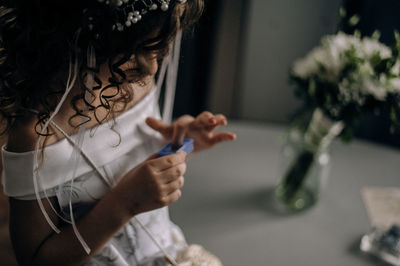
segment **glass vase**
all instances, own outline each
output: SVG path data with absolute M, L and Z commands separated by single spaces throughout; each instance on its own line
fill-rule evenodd
M 291 128 L 288 133 L 282 151 L 282 171 L 282 175 L 275 190 L 275 197 L 278 208 L 288 211 L 295 212 L 305 210 L 314 205 L 319 199 L 323 185 L 327 178 L 330 168 L 330 161 L 329 148 L 330 144 L 335 137 L 340 134 L 343 128 L 343 122 L 333 121 L 324 115 L 320 109 L 316 109 L 314 112 L 306 131 L 301 131 L 296 128 Z

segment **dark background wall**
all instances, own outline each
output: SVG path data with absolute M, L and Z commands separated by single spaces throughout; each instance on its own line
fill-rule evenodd
M 367 35 L 371 35 L 376 29 L 380 31 L 382 35 L 381 37 L 381 41 L 389 45 L 393 43 L 393 32 L 400 29 L 400 1 L 396 0 L 344 0 L 344 6 L 350 14 L 360 14 L 361 19 L 357 27 L 361 30 L 362 34 Z
M 371 35 L 375 30 L 379 30 L 381 33 L 381 38 L 380 40 L 388 45 L 392 45 L 394 41 L 394 31 L 396 30 L 400 31 L 400 1 L 396 0 L 344 0 L 344 6 L 348 11 L 350 16 L 357 13 L 361 18 L 357 27 L 363 35 Z M 400 147 L 400 138 L 399 134 L 390 134 L 390 121 L 388 111 L 378 116 L 368 116 L 362 121 L 356 135 L 361 138 L 370 140 L 394 146 Z M 349 31 L 348 27 L 343 30 Z
M 181 57 L 178 76 L 177 87 L 173 116 L 175 117 L 185 114 L 197 115 L 206 108 L 206 100 L 208 96 L 210 79 L 213 59 L 215 55 L 214 51 L 217 29 L 222 10 L 221 0 L 207 0 L 204 13 L 198 24 L 193 28 L 193 32 L 188 32 L 184 37 L 182 43 Z

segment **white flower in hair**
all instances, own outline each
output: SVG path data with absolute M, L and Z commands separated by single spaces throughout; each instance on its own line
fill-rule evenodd
M 168 11 L 169 7 L 172 0 L 96 0 L 100 3 L 110 6 L 115 9 L 118 14 L 116 17 L 118 17 L 112 27 L 113 30 L 123 31 L 126 27 L 130 27 L 137 23 L 141 20 L 143 15 L 147 14 L 148 12 L 157 10 L 159 8 L 163 11 Z M 187 0 L 176 0 L 176 2 L 183 4 L 187 2 Z M 88 29 L 93 30 L 93 24 L 90 24 Z M 121 21 L 119 17 L 125 17 L 125 20 Z

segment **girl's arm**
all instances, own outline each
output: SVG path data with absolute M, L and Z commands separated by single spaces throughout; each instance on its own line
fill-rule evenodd
M 101 200 L 90 213 L 81 219 L 78 223 L 79 230 L 85 240 L 92 250 L 91 254 L 87 255 L 76 237 L 70 225 L 61 227 L 61 233 L 57 234 L 50 228 L 43 216 L 36 201 L 25 201 L 10 199 L 10 233 L 17 260 L 22 265 L 79 265 L 83 263 L 92 255 L 99 251 L 104 244 L 129 220 L 130 216 L 122 208 L 117 206 L 117 201 L 107 194 L 107 199 Z M 47 201 L 43 199 L 43 203 L 47 208 L 47 212 L 51 215 L 52 221 L 57 221 L 57 217 L 51 210 Z M 53 205 L 55 201 L 53 198 Z
M 186 155 L 182 152 L 159 158 L 153 156 L 126 174 L 119 184 L 103 197 L 91 211 L 77 222 L 77 228 L 92 251 L 87 255 L 73 232 L 72 226 L 68 225 L 61 226 L 61 234 L 56 234 L 49 226 L 43 216 L 36 201 L 25 201 L 10 199 L 10 232 L 12 241 L 18 261 L 21 265 L 79 265 L 85 262 L 93 255 L 100 251 L 106 242 L 126 224 L 134 215 L 159 208 L 175 202 L 181 195 L 180 189 L 183 185 L 183 175 L 186 169 L 185 159 Z M 53 222 L 58 220 L 46 200 L 42 200 Z M 57 205 L 53 197 L 53 205 Z

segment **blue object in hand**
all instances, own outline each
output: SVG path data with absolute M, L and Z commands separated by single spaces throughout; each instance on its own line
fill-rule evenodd
M 182 151 L 186 153 L 187 155 L 193 151 L 194 148 L 193 141 L 194 143 L 193 139 L 187 138 L 185 140 L 184 138 L 182 145 L 177 149 L 173 149 L 173 147 L 172 143 L 169 143 L 160 150 L 157 154 L 161 157 L 177 153 Z

